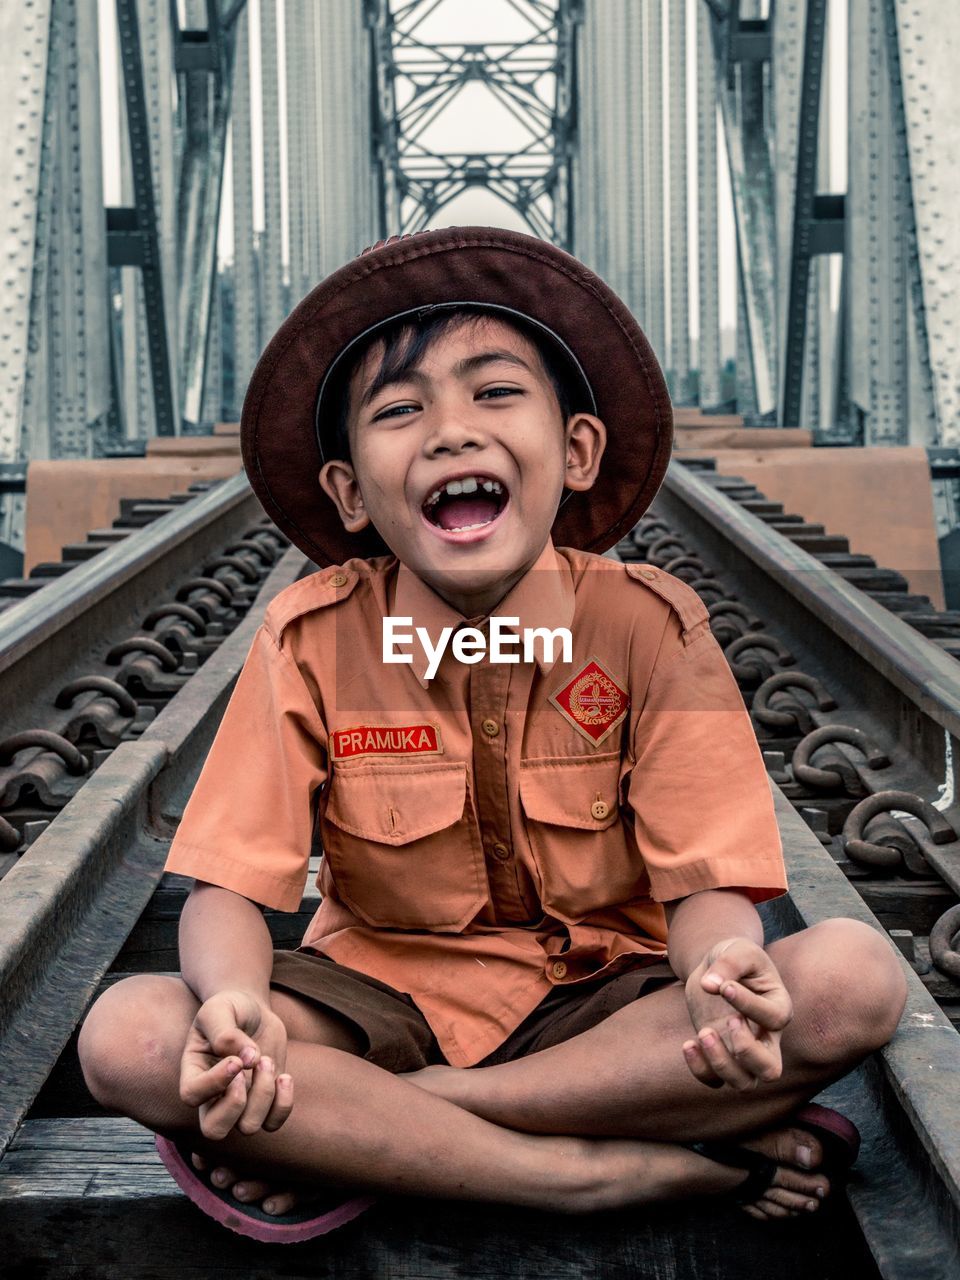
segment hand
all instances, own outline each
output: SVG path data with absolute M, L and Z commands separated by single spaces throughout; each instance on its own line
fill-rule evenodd
M 293 1079 L 284 1072 L 287 1044 L 285 1024 L 259 996 L 240 990 L 227 990 L 210 997 L 198 1011 L 189 1030 L 181 1062 L 180 1100 L 199 1109 L 201 1133 L 219 1141 L 235 1128 L 246 1136 L 259 1130 L 274 1131 L 285 1122 L 293 1106 Z
M 770 956 L 756 943 L 746 938 L 731 938 L 714 945 L 689 977 L 684 988 L 688 1009 L 698 1039 L 683 1043 L 684 1056 L 691 1073 L 704 1084 L 717 1088 L 727 1084 L 741 1092 L 755 1088 L 762 1082 L 777 1080 L 783 1072 L 779 1038 L 792 1016 L 792 1001 Z

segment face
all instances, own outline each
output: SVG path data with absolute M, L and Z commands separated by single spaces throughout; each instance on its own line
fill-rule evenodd
M 347 531 L 357 532 L 372 522 L 392 552 L 438 593 L 467 616 L 488 611 L 533 564 L 545 546 L 564 488 L 589 489 L 598 469 L 604 441 L 603 425 L 590 415 L 578 414 L 563 423 L 556 395 L 535 347 L 510 326 L 490 317 L 468 320 L 440 335 L 416 368 L 371 393 L 383 348 L 374 346 L 351 382 L 349 423 L 352 463 L 330 462 L 321 471 L 321 484 L 336 503 Z

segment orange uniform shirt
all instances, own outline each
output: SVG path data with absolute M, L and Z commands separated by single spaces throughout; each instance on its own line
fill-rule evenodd
M 355 561 L 316 574 L 282 591 L 267 611 L 168 857 L 167 869 L 216 884 L 275 908 L 294 911 L 301 904 L 315 820 L 325 851 L 318 881 L 323 900 L 301 944 L 411 994 L 453 1065 L 473 1065 L 497 1047 L 557 983 L 574 983 L 617 973 L 666 953 L 664 902 L 715 887 L 740 887 L 758 902 L 785 891 L 786 880 L 768 780 L 743 702 L 696 593 L 663 571 L 548 545 L 539 560 L 494 611 L 523 627 L 570 628 L 572 659 L 550 661 L 543 648 L 527 663 L 459 662 L 449 647 L 431 681 L 418 645 L 411 665 L 382 664 L 383 615 L 410 617 L 436 640 L 441 628 L 469 624 L 394 558 Z

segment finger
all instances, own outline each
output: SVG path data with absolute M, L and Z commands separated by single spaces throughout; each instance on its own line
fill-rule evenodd
M 262 1127 L 265 1131 L 272 1132 L 280 1128 L 289 1116 L 293 1107 L 294 1097 L 293 1078 L 287 1074 L 282 1074 L 276 1077 L 276 1088 L 272 1106 L 263 1122 Z
M 716 1076 L 734 1088 L 743 1091 L 756 1087 L 758 1081 L 742 1068 L 731 1055 L 717 1031 L 709 1026 L 699 1030 L 698 1037 L 703 1054 Z
M 215 1056 L 222 1057 L 235 1054 L 240 1057 L 245 1067 L 253 1066 L 260 1055 L 260 1049 L 252 1034 L 260 1028 L 260 1010 L 256 1002 L 239 994 L 219 999 L 213 998 L 202 1005 L 194 1020 L 194 1024 L 206 1040 Z
M 741 1017 L 735 1016 L 727 1020 L 727 1032 L 726 1043 L 736 1063 L 758 1081 L 768 1083 L 779 1079 L 782 1072 L 782 1061 L 778 1046 L 774 1047 L 755 1036 Z
M 723 1087 L 724 1081 L 717 1077 L 704 1056 L 698 1040 L 688 1040 L 682 1047 L 685 1060 L 689 1069 L 696 1079 L 711 1088 L 717 1089 Z
M 237 1123 L 237 1129 L 246 1136 L 259 1131 L 274 1101 L 276 1072 L 273 1060 L 263 1055 L 252 1071 L 252 1079 L 247 1095 L 246 1104 L 242 1115 Z
M 782 1030 L 792 1018 L 792 1002 L 784 987 L 778 987 L 762 992 L 754 991 L 739 981 L 729 980 L 722 984 L 719 993 L 737 1012 L 770 1030 Z
M 201 1105 L 199 1109 L 199 1121 L 202 1134 L 212 1140 L 219 1140 L 227 1136 L 243 1113 L 246 1102 L 246 1086 L 242 1074 L 234 1077 L 225 1093 L 215 1101 Z
M 197 1107 L 212 1101 L 225 1093 L 242 1072 L 242 1063 L 238 1057 L 230 1057 L 208 1067 L 204 1065 L 205 1060 L 202 1055 L 185 1053 L 181 1063 L 181 1072 L 179 1090 L 181 1101 L 190 1106 Z

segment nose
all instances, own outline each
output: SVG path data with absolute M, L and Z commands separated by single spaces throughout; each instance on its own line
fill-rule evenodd
M 434 427 L 429 433 L 424 443 L 425 452 L 430 456 L 456 455 L 462 452 L 484 448 L 485 440 L 482 430 L 466 416 L 451 408 L 438 414 Z

